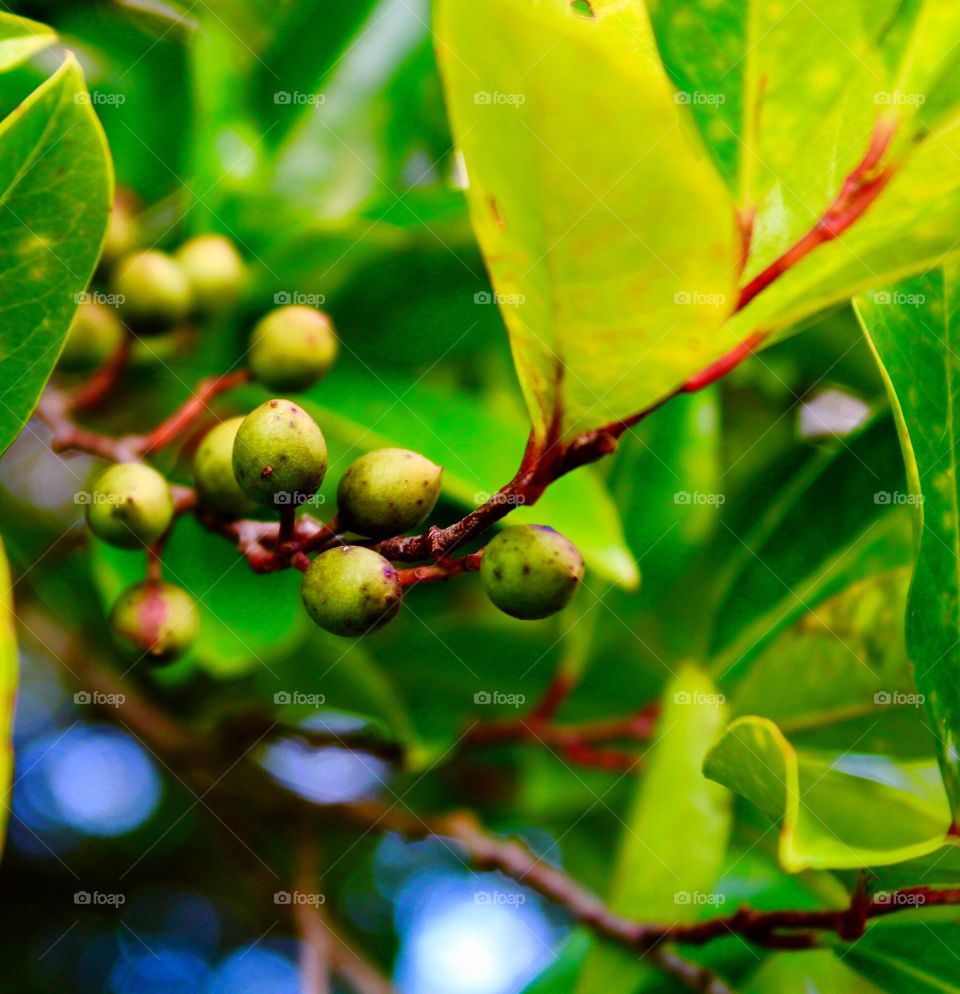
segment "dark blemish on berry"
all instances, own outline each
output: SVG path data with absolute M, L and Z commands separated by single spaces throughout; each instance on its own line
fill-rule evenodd
M 272 475 L 273 471 L 273 466 L 269 465 L 265 466 L 261 473 L 261 479 L 265 479 Z

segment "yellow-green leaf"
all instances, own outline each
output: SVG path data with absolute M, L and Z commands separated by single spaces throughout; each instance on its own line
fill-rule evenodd
M 8 13 L 0 13 L 0 71 L 9 70 L 55 42 L 56 34 L 46 25 Z
M 565 0 L 440 0 L 437 10 L 438 51 L 455 138 L 465 160 L 471 217 L 506 319 L 521 383 L 536 432 L 545 437 L 552 424 L 566 437 L 622 418 L 641 408 L 711 361 L 717 329 L 734 304 L 740 241 L 732 201 L 686 118 L 661 65 L 643 3 L 592 2 L 593 17 L 583 16 Z
M 0 851 L 2 851 L 10 800 L 13 764 L 12 731 L 17 677 L 17 657 L 11 573 L 2 541 L 0 541 L 0 798 L 3 802 L 0 820 Z

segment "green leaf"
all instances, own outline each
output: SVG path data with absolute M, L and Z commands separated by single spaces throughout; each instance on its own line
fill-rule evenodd
M 0 798 L 3 802 L 0 820 L 0 851 L 2 851 L 5 837 L 7 818 L 10 807 L 10 795 L 13 771 L 13 755 L 12 734 L 17 678 L 17 653 L 12 580 L 9 565 L 2 541 L 0 539 Z
M 704 773 L 752 802 L 779 824 L 779 859 L 785 870 L 859 868 L 892 863 L 916 857 L 948 844 L 949 810 L 938 771 L 931 762 L 897 762 L 885 756 L 853 753 L 835 754 L 796 751 L 773 722 L 756 716 L 736 719 L 706 757 Z
M 31 56 L 55 43 L 57 38 L 52 29 L 43 24 L 8 13 L 0 13 L 0 71 L 9 70 L 30 58 Z
M 865 296 L 857 300 L 857 311 L 879 361 L 896 415 L 910 485 L 919 545 L 908 611 L 907 636 L 918 687 L 925 696 L 954 813 L 960 813 L 960 762 L 957 755 L 960 724 L 960 574 L 958 570 L 960 527 L 956 440 L 960 425 L 960 400 L 957 395 L 960 294 L 956 293 L 960 267 L 934 270 L 885 292 Z
M 642 920 L 667 923 L 693 920 L 702 911 L 721 871 L 730 828 L 730 799 L 728 793 L 705 780 L 702 770 L 704 756 L 724 725 L 722 701 L 708 677 L 694 666 L 686 664 L 669 684 L 664 695 L 659 735 L 648 757 L 648 764 L 624 826 L 607 902 L 614 911 Z M 604 989 L 608 994 L 630 994 L 648 969 L 636 956 L 613 946 L 597 946 L 587 959 L 577 990 L 583 994 Z
M 960 994 L 956 949 L 960 947 L 960 925 L 944 922 L 903 924 L 890 922 L 872 926 L 863 937 L 850 946 L 837 944 L 835 952 L 847 963 L 890 994 Z
M 801 237 L 836 195 L 838 182 L 853 169 L 867 146 L 878 109 L 874 96 L 884 83 L 883 65 L 868 43 L 864 20 L 856 4 L 811 0 L 795 4 L 778 4 L 763 0 L 698 0 L 680 5 L 668 0 L 658 0 L 650 5 L 657 37 L 666 65 L 716 159 L 742 213 L 754 215 L 750 260 L 744 277 L 749 280 Z
M 442 0 L 437 8 L 438 53 L 454 134 L 466 163 L 472 221 L 503 310 L 522 387 L 535 431 L 543 438 L 554 424 L 565 437 L 617 420 L 643 408 L 715 358 L 715 333 L 733 304 L 740 248 L 733 204 L 683 116 L 657 57 L 643 3 L 593 2 L 593 17 L 582 16 L 565 0 L 491 0 L 479 6 L 466 0 Z
M 908 563 L 912 555 L 909 527 L 903 507 L 893 507 L 893 494 L 904 491 L 902 462 L 895 448 L 893 427 L 888 417 L 876 420 L 826 453 L 815 455 L 774 502 L 748 536 L 734 536 L 742 547 L 738 561 L 731 570 L 716 612 L 712 651 L 716 673 L 727 679 L 738 678 L 758 652 L 780 631 L 827 597 L 876 572 Z
M 103 134 L 89 101 L 79 66 L 72 57 L 0 124 L 0 252 L 0 276 L 6 287 L 0 342 L 0 453 L 13 441 L 32 412 L 55 363 L 76 307 L 78 295 L 85 291 L 97 260 L 112 197 L 112 171 Z
M 778 954 L 768 957 L 752 977 L 744 989 L 744 994 L 767 994 L 774 991 L 778 994 L 834 994 L 841 991 L 845 994 L 881 994 L 876 987 L 838 959 L 829 950 L 811 950 Z

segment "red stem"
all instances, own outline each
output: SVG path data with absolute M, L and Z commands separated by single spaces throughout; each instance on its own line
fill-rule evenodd
M 84 411 L 93 409 L 103 403 L 112 393 L 126 369 L 132 347 L 132 337 L 126 332 L 121 344 L 111 357 L 95 372 L 88 381 L 72 393 L 70 400 L 70 409 Z

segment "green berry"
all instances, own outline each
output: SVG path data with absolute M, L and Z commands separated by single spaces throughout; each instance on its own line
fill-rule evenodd
M 183 655 L 194 643 L 198 635 L 200 623 L 195 601 L 186 590 L 168 583 L 148 581 L 129 588 L 120 595 L 111 612 L 109 622 L 114 642 L 123 655 L 135 660 L 146 657 L 155 664 L 168 663 Z
M 385 448 L 367 453 L 354 461 L 340 481 L 337 492 L 338 510 L 341 523 L 347 530 L 373 538 L 385 538 L 397 535 L 417 527 L 427 518 L 437 502 L 441 489 L 442 468 L 415 452 L 397 448 Z
M 139 241 L 140 234 L 135 212 L 135 201 L 131 194 L 118 190 L 110 214 L 101 255 L 101 265 L 108 268 L 113 266 L 121 259 L 134 251 Z
M 185 275 L 192 291 L 194 306 L 197 312 L 203 315 L 221 314 L 229 311 L 235 306 L 243 286 L 245 275 L 244 262 L 231 240 L 219 235 L 202 235 L 189 240 L 178 249 L 175 256 Z
M 167 482 L 157 471 L 146 465 L 138 463 L 117 463 L 109 468 L 96 480 L 87 510 L 87 518 L 90 528 L 98 537 L 112 545 L 124 548 L 132 548 L 153 543 L 167 531 L 173 516 L 173 501 Z
M 85 372 L 100 366 L 117 351 L 123 341 L 124 330 L 115 309 L 97 301 L 85 300 L 78 306 L 61 354 L 58 365 L 60 369 L 69 372 Z
M 273 391 L 299 391 L 307 388 L 324 376 L 331 366 L 336 356 L 338 347 L 332 323 L 327 315 L 311 307 L 295 305 L 278 308 L 261 319 L 252 332 L 249 356 L 250 369 L 257 381 Z
M 372 550 L 357 546 L 344 546 L 328 550 L 314 559 L 303 578 L 301 594 L 305 606 L 313 621 L 327 631 L 340 636 L 358 636 L 381 627 L 391 620 L 400 609 L 402 590 L 398 572 L 388 560 Z
M 191 289 L 184 271 L 174 259 L 162 252 L 151 250 L 128 255 L 118 266 L 113 281 L 114 291 L 122 297 L 122 308 L 125 318 L 141 332 L 153 333 L 165 330 L 188 315 L 192 302 Z
M 316 492 L 322 483 L 327 467 L 327 448 L 321 429 L 304 410 L 289 400 L 273 399 L 258 407 L 243 420 L 236 434 L 232 457 L 234 474 L 243 491 L 259 504 L 266 506 L 298 505 L 307 502 Z
M 241 488 L 234 475 L 232 456 L 236 434 L 244 419 L 239 416 L 221 423 L 209 431 L 201 441 L 194 456 L 193 473 L 198 494 L 203 505 L 220 513 L 238 515 L 248 512 L 254 504 Z
M 504 613 L 523 620 L 532 620 L 544 618 L 562 609 L 571 599 L 583 577 L 584 562 L 577 548 L 565 537 L 545 525 L 522 525 L 505 528 L 486 546 L 481 563 L 481 579 L 488 597 Z

